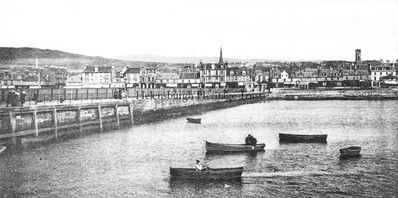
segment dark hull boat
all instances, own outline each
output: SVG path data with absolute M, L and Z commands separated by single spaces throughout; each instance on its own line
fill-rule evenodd
M 172 179 L 179 179 L 200 180 L 241 180 L 241 176 L 243 171 L 243 167 L 227 168 L 207 169 L 209 170 L 198 171 L 193 168 L 171 168 L 170 166 L 170 174 Z
M 327 136 L 326 134 L 316 135 L 303 135 L 291 134 L 287 134 L 279 133 L 279 141 L 282 143 L 327 143 Z
M 206 140 L 206 152 L 209 153 L 219 153 L 238 152 L 255 152 L 264 151 L 265 144 L 256 144 L 255 146 L 251 145 L 239 144 L 227 144 L 215 143 L 207 142 Z
M 189 123 L 196 123 L 200 124 L 201 122 L 201 118 L 186 118 Z
M 343 158 L 357 157 L 360 156 L 361 147 L 357 146 L 351 146 L 351 147 L 340 149 L 340 157 Z

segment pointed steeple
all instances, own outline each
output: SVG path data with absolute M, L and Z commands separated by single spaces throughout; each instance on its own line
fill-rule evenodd
M 220 47 L 220 51 L 219 64 L 223 64 L 224 63 L 222 53 L 222 47 Z

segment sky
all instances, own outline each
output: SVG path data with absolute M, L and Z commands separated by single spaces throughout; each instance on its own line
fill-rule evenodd
M 33 47 L 58 50 L 93 56 L 114 57 L 131 54 L 153 54 L 165 56 L 193 57 L 206 56 L 217 56 L 222 45 L 224 57 L 237 58 L 252 58 L 282 60 L 354 60 L 354 51 L 358 48 L 362 50 L 362 60 L 378 59 L 398 60 L 398 0 L 144 0 L 140 1 L 128 0 L 0 0 L 0 47 Z

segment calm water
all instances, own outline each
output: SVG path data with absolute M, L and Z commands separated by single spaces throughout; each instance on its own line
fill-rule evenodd
M 210 112 L 200 115 L 203 124 L 189 124 L 182 118 L 115 131 L 92 135 L 28 150 L 11 153 L 7 152 L 0 155 L 0 194 L 9 197 L 300 197 L 360 197 L 393 197 L 398 195 L 398 101 L 268 101 L 264 103 L 246 105 L 233 108 Z M 245 166 L 242 182 L 221 182 L 199 183 L 170 180 L 169 167 L 193 167 L 195 159 L 205 161 L 212 167 Z M 258 142 L 266 142 L 266 151 L 255 155 L 242 154 L 224 155 L 205 155 L 204 141 L 231 143 L 241 143 L 249 132 L 258 138 Z M 278 137 L 279 132 L 308 134 L 317 133 L 328 133 L 328 144 L 279 144 Z M 362 156 L 356 159 L 340 160 L 338 148 L 359 144 L 362 148 Z

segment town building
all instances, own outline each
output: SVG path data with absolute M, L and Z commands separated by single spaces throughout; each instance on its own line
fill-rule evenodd
M 181 71 L 179 77 L 179 86 L 177 87 L 184 88 L 199 88 L 200 86 L 201 81 L 200 76 L 200 72 L 196 71 Z
M 102 66 L 102 67 L 95 65 L 97 66 L 86 66 L 84 69 L 82 78 L 83 82 L 83 87 L 92 88 L 109 88 L 110 84 L 112 83 L 114 78 L 116 78 L 116 75 L 115 66 Z
M 176 72 L 172 72 L 170 71 L 166 72 L 167 71 L 160 73 L 160 72 L 156 74 L 156 84 L 157 88 L 176 88 L 178 87 L 179 79 L 180 81 L 179 74 Z
M 130 67 L 132 68 L 127 68 L 124 74 L 125 79 L 127 88 L 131 88 L 140 87 L 141 80 L 140 73 L 141 68 L 137 67 Z
M 217 63 L 204 63 L 200 62 L 200 75 L 202 87 L 215 88 L 226 87 L 226 69 L 228 65 L 228 63 L 224 62 L 222 54 L 222 49 L 220 49 L 220 53 L 219 62 Z
M 374 87 L 381 87 L 381 86 L 384 82 L 384 77 L 396 78 L 397 77 L 396 72 L 395 65 L 391 63 L 387 63 L 383 64 L 374 66 L 370 66 L 370 71 L 371 77 L 370 75 L 371 81 L 371 86 Z
M 67 80 L 65 82 L 65 88 L 81 88 L 83 85 L 82 74 L 83 76 L 82 72 L 81 72 L 75 71 L 77 72 L 72 72 L 68 73 Z
M 156 73 L 157 67 L 144 67 L 143 69 L 142 67 L 140 74 L 141 74 L 140 78 L 140 88 L 155 88 L 156 86 Z
M 254 84 L 256 83 L 252 81 L 250 74 L 249 69 L 245 67 L 237 68 L 239 67 L 228 67 L 227 70 L 226 84 L 228 88 L 233 88 L 231 89 L 237 88 L 246 90 L 250 90 L 254 89 Z

